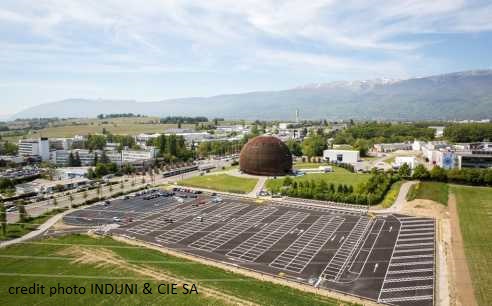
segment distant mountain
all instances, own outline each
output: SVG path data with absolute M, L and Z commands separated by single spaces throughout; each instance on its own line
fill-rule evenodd
M 332 119 L 411 120 L 438 119 L 475 119 L 492 118 L 492 70 L 477 70 L 402 80 L 379 79 L 363 81 L 341 81 L 306 85 L 287 90 L 258 92 L 193 98 L 172 99 L 155 102 L 141 102 L 126 100 L 103 100 L 69 99 L 32 107 L 16 114 L 13 118 L 50 117 L 94 117 L 101 113 L 131 113 L 159 116 L 197 116 L 252 119 L 271 119 L 292 120 L 298 107 L 302 119 Z

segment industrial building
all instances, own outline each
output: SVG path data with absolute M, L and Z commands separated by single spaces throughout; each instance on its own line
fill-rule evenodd
M 277 176 L 286 175 L 292 171 L 292 156 L 287 145 L 277 138 L 272 136 L 258 136 L 248 141 L 249 142 L 242 148 L 240 155 L 240 170 L 249 174 L 260 175 Z
M 23 139 L 19 140 L 18 145 L 18 155 L 25 157 L 39 157 L 43 161 L 49 160 L 50 156 L 50 147 L 48 138 L 41 138 L 37 139 Z
M 383 143 L 379 144 L 374 144 L 373 148 L 376 152 L 383 153 L 393 152 L 399 150 L 412 150 L 412 144 L 410 143 Z
M 360 160 L 360 155 L 359 151 L 355 150 L 330 149 L 323 151 L 323 156 L 326 161 L 336 163 L 347 163 L 351 164 L 356 163 Z

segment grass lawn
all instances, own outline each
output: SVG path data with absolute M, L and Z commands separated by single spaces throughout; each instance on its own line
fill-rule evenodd
M 0 240 L 8 240 L 20 237 L 32 231 L 37 229 L 40 224 L 42 224 L 51 217 L 57 214 L 66 210 L 67 209 L 55 209 L 35 218 L 31 218 L 23 224 L 8 224 L 7 226 L 6 235 L 3 235 L 3 231 L 0 231 Z
M 324 166 L 329 166 L 329 164 L 325 163 L 313 163 L 305 162 L 301 162 L 299 163 L 295 163 L 293 164 L 293 168 L 298 169 L 319 168 L 317 167 Z
M 333 167 L 334 172 L 328 173 L 312 173 L 297 177 L 290 177 L 295 181 L 302 182 L 310 180 L 324 180 L 328 183 L 341 184 L 351 185 L 355 188 L 358 184 L 367 182 L 370 176 L 369 174 L 353 173 L 343 168 Z M 276 179 L 271 179 L 267 180 L 266 185 L 267 189 L 277 188 L 283 185 L 283 178 L 278 178 Z
M 243 194 L 252 191 L 255 186 L 257 182 L 257 179 L 251 178 L 246 178 L 228 175 L 226 174 L 210 174 L 212 175 L 197 176 L 186 179 L 178 182 L 179 185 L 201 188 L 209 189 L 226 192 L 239 193 Z
M 473 283 L 476 298 L 479 305 L 491 305 L 492 303 L 492 234 L 492 188 L 488 188 L 461 186 L 451 185 L 451 190 L 456 196 L 461 231 L 463 236 L 465 252 Z
M 398 196 L 401 186 L 404 182 L 405 181 L 398 181 L 394 183 L 393 184 L 390 189 L 385 196 L 383 200 L 380 204 L 382 208 L 389 208 L 395 201 Z
M 448 186 L 446 183 L 436 182 L 420 182 L 420 183 L 413 185 L 410 189 L 407 195 L 407 200 L 411 201 L 415 199 L 426 199 L 434 201 L 442 204 L 447 206 L 448 198 Z
M 0 250 L 0 291 L 0 304 L 5 305 L 149 305 L 230 305 L 234 304 L 230 297 L 262 305 L 354 305 L 329 298 L 318 296 L 288 287 L 254 279 L 198 263 L 164 254 L 154 250 L 129 245 L 107 238 L 92 238 L 82 235 L 72 235 L 60 238 L 49 238 L 29 244 L 16 245 Z M 90 285 L 95 283 L 100 284 L 138 284 L 138 294 L 126 294 L 91 294 Z M 43 295 L 13 295 L 7 294 L 9 286 L 31 286 L 34 282 L 45 285 L 48 292 Z M 87 293 L 75 295 L 59 294 L 49 298 L 49 286 L 84 286 Z M 177 282 L 179 295 L 160 294 L 156 291 L 158 284 L 166 284 Z M 183 295 L 181 283 L 196 284 L 199 293 Z M 152 289 L 152 294 L 143 294 L 144 283 L 149 283 Z M 206 294 L 212 290 L 218 293 Z

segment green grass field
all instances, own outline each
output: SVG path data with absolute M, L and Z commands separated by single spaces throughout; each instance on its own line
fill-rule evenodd
M 389 208 L 395 201 L 398 196 L 401 186 L 404 182 L 405 181 L 398 181 L 394 183 L 393 184 L 390 189 L 385 196 L 383 200 L 380 204 L 382 208 Z
M 410 189 L 407 195 L 407 200 L 411 201 L 415 199 L 426 199 L 434 201 L 442 204 L 447 206 L 448 198 L 448 186 L 446 183 L 436 182 L 420 182 L 420 183 L 413 185 Z
M 305 162 L 301 162 L 299 163 L 295 163 L 293 164 L 293 168 L 298 169 L 319 168 L 317 167 L 324 166 L 329 166 L 329 164 L 323 163 L 313 163 Z
M 451 185 L 451 190 L 456 196 L 461 231 L 463 236 L 465 251 L 472 278 L 475 294 L 478 304 L 483 306 L 492 304 L 492 235 L 492 188 L 487 188 Z
M 179 185 L 201 188 L 209 189 L 226 192 L 237 193 L 243 194 L 252 191 L 255 186 L 257 182 L 257 179 L 251 178 L 246 178 L 228 175 L 226 174 L 210 174 L 212 175 L 197 176 L 186 179 L 178 182 Z
M 328 183 L 341 184 L 351 185 L 355 187 L 361 183 L 366 183 L 370 176 L 371 175 L 367 174 L 353 173 L 345 169 L 337 167 L 333 167 L 334 172 L 328 173 L 315 173 L 307 174 L 303 176 L 295 177 L 290 177 L 295 181 L 302 182 L 310 180 L 323 180 Z M 266 183 L 266 189 L 275 189 L 280 187 L 283 183 L 283 178 L 278 178 L 276 179 L 269 179 Z
M 0 305 L 234 305 L 239 301 L 243 303 L 252 302 L 261 305 L 353 305 L 288 287 L 254 279 L 213 267 L 171 256 L 152 250 L 137 246 L 128 245 L 108 238 L 91 238 L 87 236 L 73 235 L 60 238 L 50 238 L 32 243 L 13 246 L 0 250 L 0 291 Z M 91 284 L 106 284 L 137 284 L 139 293 L 116 295 L 89 294 Z M 11 295 L 7 292 L 11 286 L 32 286 L 34 282 L 47 287 L 45 295 Z M 86 288 L 85 294 L 57 294 L 49 296 L 50 287 L 57 287 L 59 283 L 62 286 L 82 286 Z M 158 294 L 157 289 L 158 284 L 178 283 L 179 294 Z M 182 283 L 197 284 L 198 294 L 182 294 Z M 143 294 L 144 283 L 149 283 L 153 294 Z
M 67 209 L 55 209 L 35 218 L 31 218 L 23 224 L 15 224 L 17 223 L 7 225 L 6 233 L 7 234 L 3 235 L 3 231 L 0 231 L 0 240 L 8 240 L 20 237 L 32 231 L 37 229 L 39 225 L 44 223 L 46 221 L 51 217 Z

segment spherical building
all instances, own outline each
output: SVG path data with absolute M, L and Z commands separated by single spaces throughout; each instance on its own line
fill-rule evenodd
M 292 156 L 287 146 L 278 138 L 271 136 L 258 136 L 248 141 L 242 149 L 240 155 L 240 170 L 248 174 L 274 176 L 278 176 L 285 175 L 291 171 L 292 167 Z

